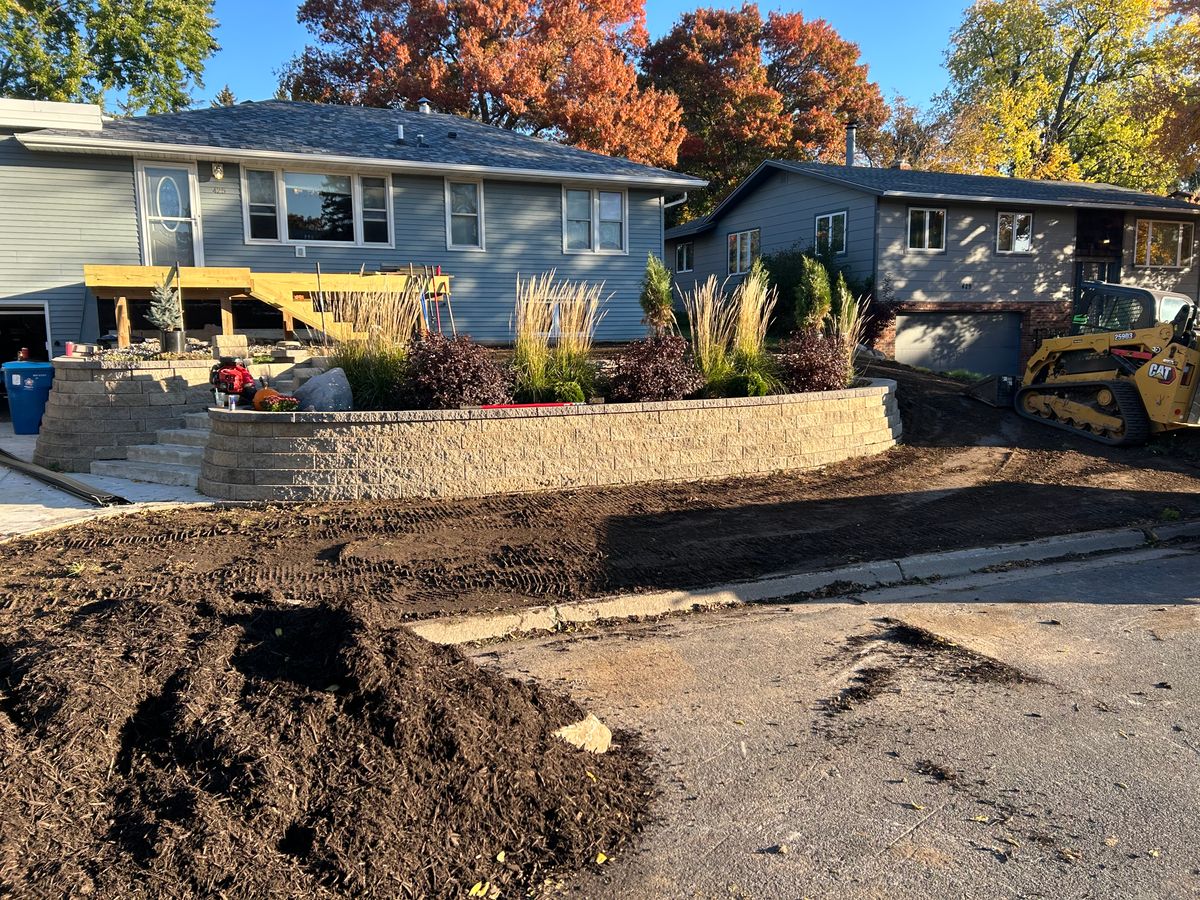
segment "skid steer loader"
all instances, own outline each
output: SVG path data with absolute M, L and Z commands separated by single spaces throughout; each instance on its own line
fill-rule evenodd
M 1200 350 L 1197 339 L 1200 324 L 1195 302 L 1179 294 L 1097 282 L 1084 282 L 1076 304 L 1069 336 L 1046 339 L 1030 359 L 1012 402 L 1021 416 L 1112 445 L 1141 444 L 1153 433 L 1200 426 Z

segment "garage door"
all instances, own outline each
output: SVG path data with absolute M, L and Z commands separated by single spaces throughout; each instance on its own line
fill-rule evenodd
M 982 374 L 1019 374 L 1021 317 L 1019 313 L 908 313 L 898 315 L 896 329 L 896 359 L 901 362 L 937 371 L 966 370 Z

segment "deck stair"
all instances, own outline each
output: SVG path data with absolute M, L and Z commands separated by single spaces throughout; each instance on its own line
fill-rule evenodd
M 157 432 L 155 443 L 128 447 L 126 460 L 99 460 L 91 463 L 91 474 L 96 475 L 123 478 L 136 481 L 196 488 L 205 446 L 210 432 L 210 420 L 207 412 L 186 413 L 183 417 L 183 427 L 162 429 Z

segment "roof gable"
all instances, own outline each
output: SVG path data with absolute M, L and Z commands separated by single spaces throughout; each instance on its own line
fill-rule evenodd
M 131 154 L 140 152 L 227 159 L 313 157 L 350 164 L 357 162 L 397 170 L 462 171 L 530 178 L 572 177 L 685 189 L 704 185 L 701 179 L 493 127 L 456 115 L 287 101 L 262 101 L 106 122 L 101 132 L 49 129 L 22 134 L 21 141 L 32 149 Z M 404 125 L 405 142 L 399 143 L 397 129 Z

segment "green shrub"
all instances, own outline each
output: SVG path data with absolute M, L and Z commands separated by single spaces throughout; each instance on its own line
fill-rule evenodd
M 581 403 L 586 400 L 583 389 L 579 383 L 575 381 L 567 381 L 565 382 L 558 382 L 554 385 L 553 392 L 555 402 L 570 403 Z
M 674 318 L 671 274 L 659 257 L 650 252 L 647 258 L 647 262 L 639 301 L 644 314 L 642 321 L 655 329 L 656 333 L 664 332 L 674 324 Z
M 768 395 L 771 391 L 771 385 L 767 378 L 756 372 L 734 374 L 726 383 L 725 390 L 726 396 L 737 397 L 756 397 Z
M 343 370 L 350 385 L 355 409 L 360 410 L 394 409 L 405 380 L 407 357 L 407 348 L 402 345 L 389 344 L 381 341 L 340 342 L 331 357 L 330 367 L 338 367 Z
M 797 330 L 805 330 L 820 327 L 830 312 L 833 299 L 830 272 L 823 262 L 811 256 L 805 256 L 803 263 L 804 273 L 795 295 L 795 317 Z
M 767 272 L 770 282 L 775 288 L 777 297 L 776 316 L 774 327 L 777 333 L 786 333 L 797 328 L 796 307 L 798 292 L 805 277 L 805 260 L 808 254 L 798 243 L 789 248 L 759 257 Z

